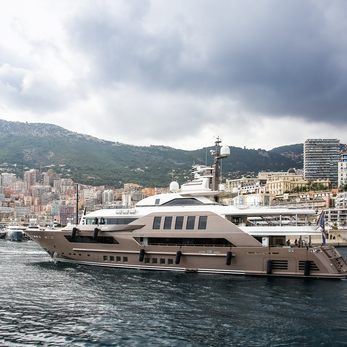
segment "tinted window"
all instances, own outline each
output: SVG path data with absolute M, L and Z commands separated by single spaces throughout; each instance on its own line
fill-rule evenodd
M 128 224 L 137 219 L 135 218 L 101 218 L 100 220 L 100 224 L 106 224 L 111 225 L 109 224 L 123 225 Z M 94 221 L 94 219 L 87 218 L 86 220 L 86 224 L 95 224 Z
M 154 217 L 153 224 L 153 229 L 160 229 L 161 219 L 161 217 Z
M 203 205 L 203 203 L 202 202 L 197 200 L 194 198 L 176 198 L 178 199 L 174 199 L 163 204 L 163 205 L 170 206 L 187 205 Z
M 66 235 L 64 236 L 69 242 L 80 243 L 95 243 L 114 244 L 118 244 L 118 241 L 111 236 L 97 236 L 97 238 L 95 239 L 91 236 L 76 235 L 73 239 L 71 235 Z
M 235 246 L 227 240 L 223 238 L 177 238 L 171 237 L 173 238 L 148 238 L 148 244 L 151 245 L 155 245 L 178 246 L 200 246 L 221 247 L 228 247 Z
M 199 218 L 198 225 L 198 229 L 206 229 L 207 225 L 207 216 L 200 216 Z
M 178 216 L 177 218 L 176 216 L 175 225 L 175 229 L 182 229 L 183 227 L 183 223 L 184 217 L 182 216 Z
M 188 216 L 187 220 L 186 229 L 194 229 L 195 221 L 195 216 Z
M 172 217 L 165 217 L 164 224 L 164 229 L 171 229 L 172 221 Z

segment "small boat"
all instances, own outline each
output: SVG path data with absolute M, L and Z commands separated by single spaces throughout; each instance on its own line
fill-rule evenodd
M 5 239 L 7 234 L 6 230 L 4 229 L 0 229 L 0 239 Z
M 25 235 L 24 231 L 26 228 L 26 227 L 21 225 L 15 224 L 9 224 L 5 230 L 4 230 L 6 233 L 6 239 L 10 241 L 13 241 L 18 242 L 22 241 Z

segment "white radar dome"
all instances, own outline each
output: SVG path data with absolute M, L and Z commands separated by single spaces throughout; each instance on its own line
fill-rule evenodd
M 225 157 L 230 155 L 230 150 L 229 146 L 225 145 L 221 147 L 220 154 L 221 156 L 225 156 Z
M 178 192 L 179 190 L 179 186 L 178 182 L 174 181 L 173 180 L 170 184 L 169 188 L 170 192 Z

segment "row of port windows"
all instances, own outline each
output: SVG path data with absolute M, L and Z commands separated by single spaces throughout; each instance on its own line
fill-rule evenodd
M 165 265 L 166 264 L 171 265 L 174 263 L 174 259 L 168 258 L 170 259 L 162 258 L 151 258 L 146 257 L 145 256 L 144 261 L 146 264 L 152 263 L 153 264 L 161 264 Z M 126 256 L 120 257 L 122 256 L 110 256 L 104 255 L 103 258 L 104 261 L 109 261 L 124 262 L 128 262 L 128 257 Z
M 172 265 L 174 262 L 174 260 L 170 258 L 169 259 L 161 258 L 150 258 L 146 257 L 144 260 L 145 263 L 148 264 L 150 263 L 155 264 L 164 264 Z
M 177 230 L 182 230 L 185 222 L 185 227 L 187 230 L 191 230 L 195 229 L 196 220 L 196 216 L 187 216 L 187 219 L 183 216 L 178 216 L 174 217 L 170 216 L 160 217 L 156 216 L 153 220 L 153 229 L 159 229 L 161 228 L 162 220 L 163 218 L 163 229 L 169 230 L 172 229 L 173 221 L 174 223 L 174 229 Z M 207 226 L 207 216 L 199 216 L 198 219 L 197 228 L 200 230 L 205 230 Z
M 126 256 L 120 257 L 122 256 L 112 256 L 114 255 L 110 256 L 104 255 L 103 258 L 104 261 L 108 261 L 109 259 L 109 261 L 124 262 L 128 262 L 128 257 Z

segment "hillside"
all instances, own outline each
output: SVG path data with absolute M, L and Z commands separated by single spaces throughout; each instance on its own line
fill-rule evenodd
M 279 154 L 287 158 L 291 159 L 297 163 L 297 168 L 302 167 L 303 167 L 303 144 L 294 144 L 292 145 L 288 145 L 275 148 L 273 148 L 270 152 Z
M 190 177 L 191 168 L 192 164 L 205 164 L 207 158 L 210 165 L 212 160 L 208 154 L 211 147 L 204 148 L 192 151 L 181 150 L 163 146 L 134 146 L 120 143 L 101 140 L 91 136 L 76 133 L 51 124 L 11 122 L 0 120 L 0 163 L 3 170 L 11 170 L 20 175 L 26 168 L 40 168 L 45 171 L 49 167 L 73 179 L 77 182 L 96 185 L 100 184 L 120 186 L 127 182 L 133 182 L 148 186 L 167 186 L 173 176 L 181 183 Z M 263 170 L 287 170 L 292 167 L 301 167 L 301 162 L 298 157 L 291 157 L 285 154 L 291 146 L 286 146 L 287 151 L 276 149 L 269 151 L 231 147 L 231 156 L 223 161 L 223 177 L 237 177 L 243 174 L 251 174 Z

